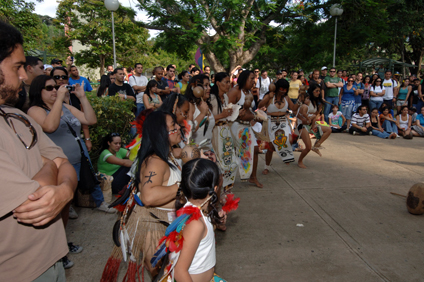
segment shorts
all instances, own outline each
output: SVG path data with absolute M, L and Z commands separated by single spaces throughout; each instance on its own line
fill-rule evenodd
M 397 100 L 396 104 L 399 108 L 400 107 L 405 103 L 405 100 Z M 406 102 L 406 105 L 408 105 L 408 102 Z

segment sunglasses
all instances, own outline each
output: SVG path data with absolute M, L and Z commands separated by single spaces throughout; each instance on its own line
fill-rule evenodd
M 259 71 L 254 71 L 255 73 L 259 73 Z
M 335 73 L 337 71 L 330 71 L 330 73 Z
M 9 127 L 13 129 L 15 133 L 19 140 L 20 140 L 27 150 L 31 149 L 36 144 L 38 139 L 37 137 L 37 133 L 35 129 L 27 118 L 19 114 L 13 113 L 7 113 L 0 109 L 0 116 L 2 116 Z M 28 127 L 32 135 L 32 140 L 29 146 L 22 139 L 20 134 L 18 134 L 13 123 L 13 120 L 17 120 L 23 123 L 27 127 Z
M 52 77 L 56 80 L 62 79 L 63 80 L 67 80 L 68 78 L 68 76 L 66 75 L 58 76 L 60 75 L 56 75 Z
M 118 133 L 111 133 L 111 137 L 116 137 L 121 135 Z
M 347 80 L 350 82 L 354 82 L 354 80 Z
M 383 82 L 380 80 L 376 80 L 376 82 Z
M 43 88 L 48 91 L 53 91 L 53 89 L 59 90 L 58 89 L 61 87 L 58 85 L 48 85 Z

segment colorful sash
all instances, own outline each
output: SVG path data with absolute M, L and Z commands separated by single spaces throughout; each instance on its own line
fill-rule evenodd
M 252 171 L 253 167 L 254 147 L 257 145 L 255 136 L 252 129 L 250 125 L 241 124 L 238 122 L 234 122 L 231 127 L 231 131 L 233 138 L 234 142 L 234 146 L 236 154 L 236 160 L 239 170 L 241 179 L 246 180 L 250 178 Z
M 274 147 L 275 150 L 280 156 L 285 163 L 293 162 L 295 161 L 290 140 L 291 128 L 288 120 L 285 116 L 281 116 L 276 122 L 274 118 L 268 117 L 268 130 L 269 134 L 270 142 Z

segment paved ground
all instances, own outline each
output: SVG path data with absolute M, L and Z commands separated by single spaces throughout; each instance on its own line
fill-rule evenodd
M 413 216 L 407 212 L 404 198 L 389 194 L 393 192 L 405 195 L 413 183 L 424 182 L 424 138 L 386 140 L 371 136 L 354 136 L 346 134 L 333 134 L 327 142 L 321 158 L 314 153 L 309 154 L 304 162 L 308 169 L 299 169 L 296 164 L 285 166 L 275 153 L 271 172 L 266 176 L 259 175 L 264 186 L 262 190 L 244 183 L 236 183 L 235 193 L 241 200 L 239 209 L 229 216 L 227 232 L 217 232 L 217 273 L 230 282 L 255 281 L 424 281 L 424 216 Z M 81 218 L 70 222 L 67 231 L 69 240 L 81 245 L 86 249 L 80 254 L 69 256 L 76 263 L 73 268 L 66 271 L 68 281 L 99 281 L 104 266 L 109 256 L 112 245 L 111 228 L 117 216 L 77 208 Z M 258 168 L 263 169 L 264 160 L 262 155 Z

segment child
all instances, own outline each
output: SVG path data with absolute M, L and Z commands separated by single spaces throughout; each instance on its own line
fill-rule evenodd
M 152 264 L 156 264 L 161 258 L 165 256 L 164 265 L 155 281 L 190 281 L 209 282 L 214 276 L 214 268 L 216 263 L 214 230 L 213 225 L 220 224 L 223 220 L 218 213 L 217 206 L 219 202 L 219 195 L 222 184 L 222 179 L 220 171 L 216 164 L 206 159 L 195 159 L 186 163 L 182 169 L 182 181 L 177 194 L 176 205 L 176 211 L 178 218 L 173 221 L 166 231 L 165 236 L 161 241 L 156 253 L 152 260 Z M 168 256 L 164 255 L 167 250 Z
M 332 111 L 329 115 L 329 123 L 331 127 L 333 133 L 339 133 L 344 131 L 347 127 L 345 123 L 346 121 L 346 119 L 343 115 L 341 111 L 339 111 L 339 109 L 337 105 L 333 105 L 332 107 Z

